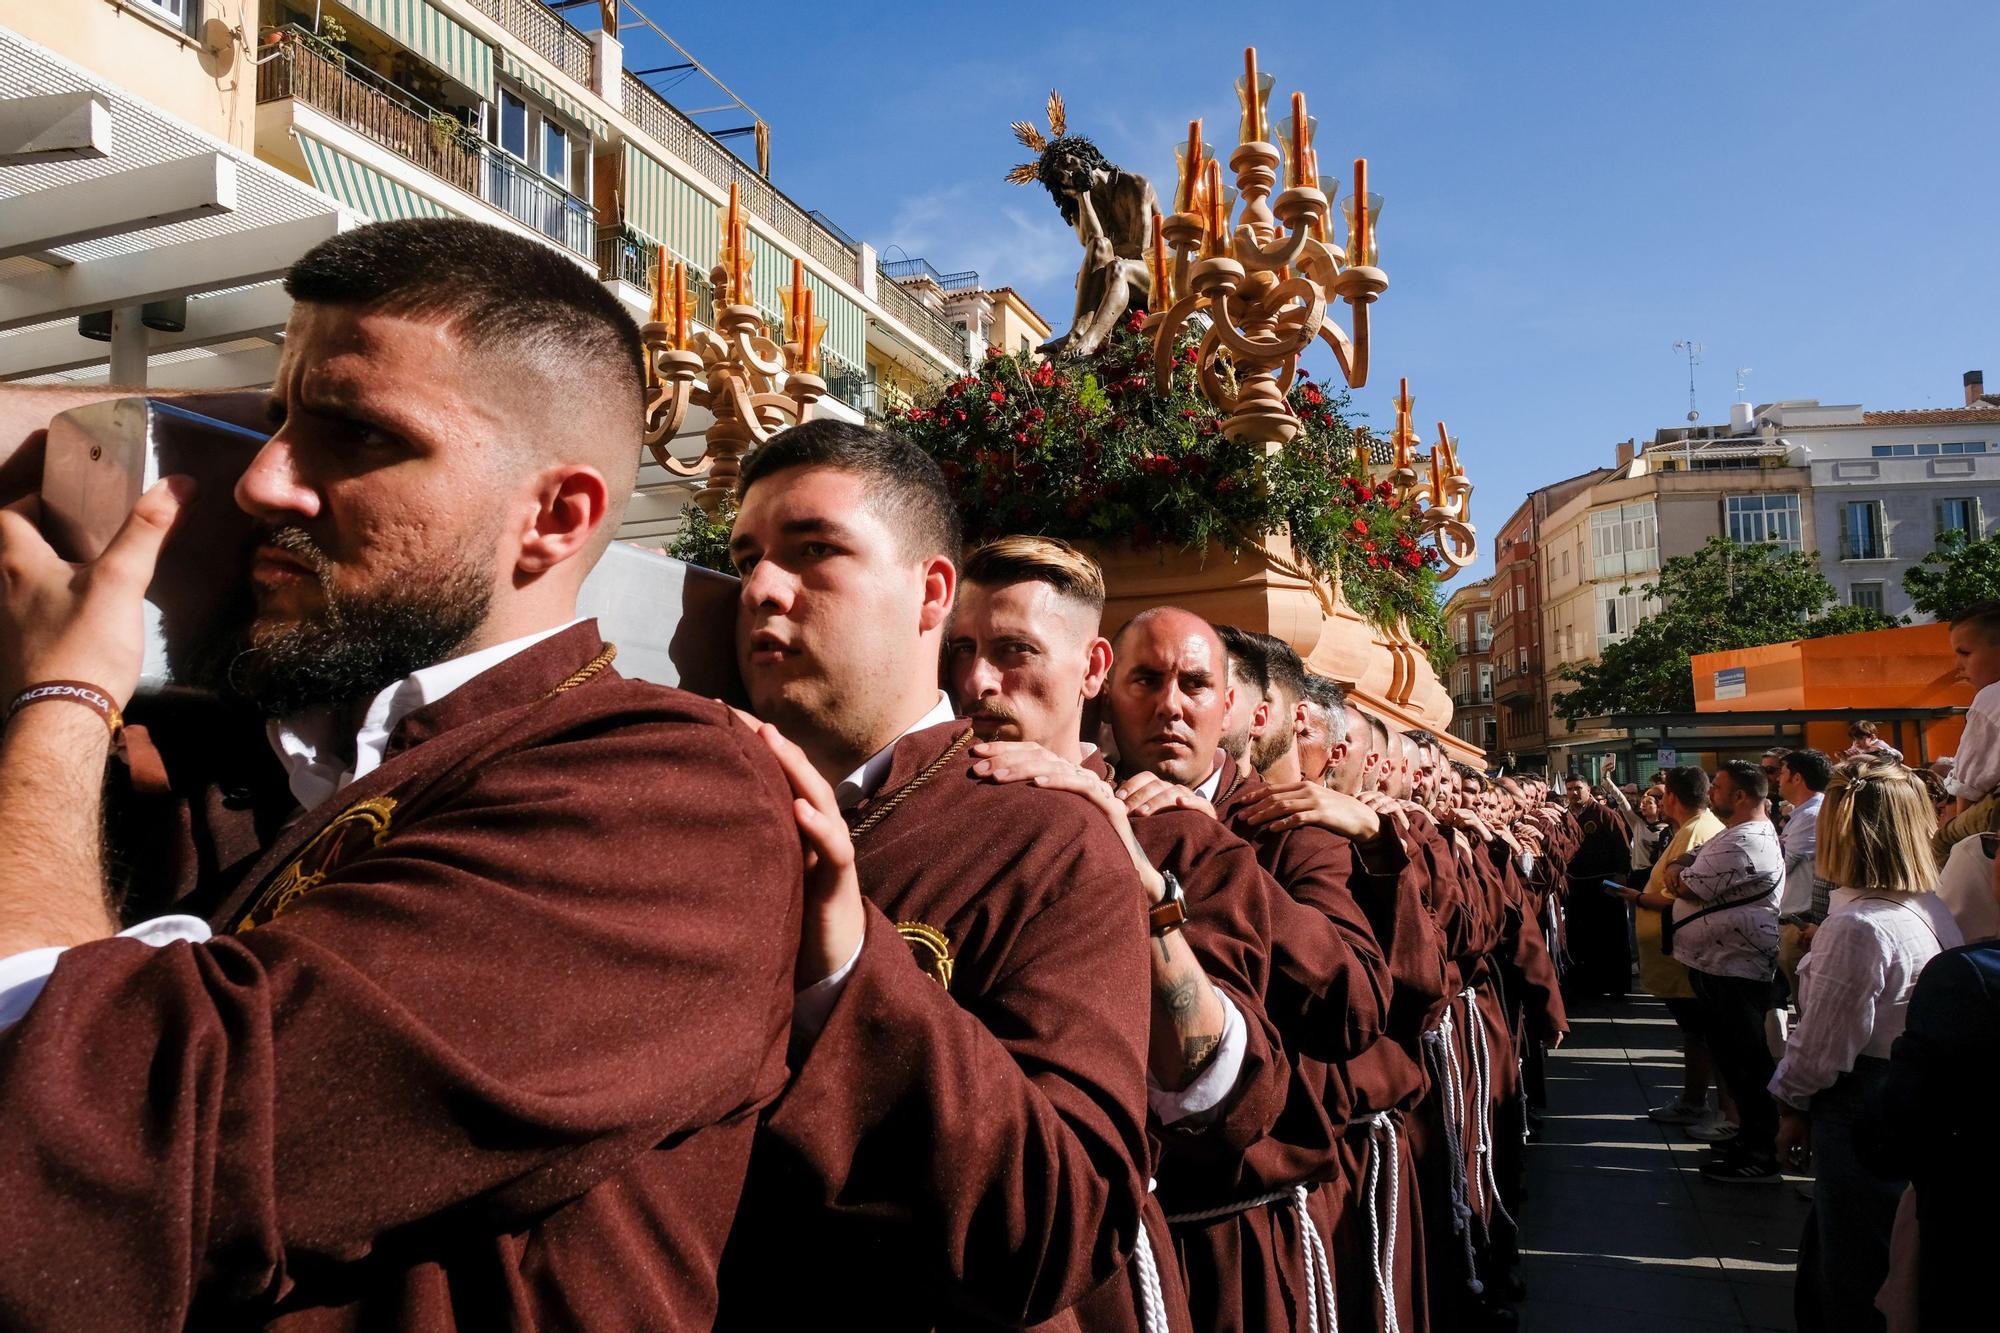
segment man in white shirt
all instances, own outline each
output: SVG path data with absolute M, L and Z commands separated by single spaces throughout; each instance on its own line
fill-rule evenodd
M 1953 618 L 1949 635 L 1961 677 L 1976 691 L 1945 787 L 1960 803 L 1958 810 L 1939 832 L 1934 842 L 1941 864 L 1957 841 L 2000 826 L 2000 721 L 2000 602 L 1977 602 Z
M 1797 966 L 1806 948 L 1806 928 L 1816 920 L 1812 911 L 1814 892 L 1817 819 L 1832 772 L 1832 759 L 1819 750 L 1803 749 L 1787 752 L 1765 770 L 1774 768 L 1779 794 L 1792 808 L 1780 839 L 1784 858 L 1785 884 L 1779 905 L 1780 937 L 1778 963 L 1791 994 L 1797 994 Z
M 1704 1177 L 1724 1183 L 1762 1183 L 1780 1179 L 1775 1157 L 1776 1110 L 1767 1088 L 1775 1064 L 1765 1036 L 1766 1016 L 1772 1008 L 1777 946 L 1777 898 L 1785 877 L 1782 851 L 1766 810 L 1768 789 L 1759 766 L 1742 760 L 1722 764 L 1711 789 L 1711 806 L 1725 829 L 1702 846 L 1692 863 L 1668 875 L 1679 896 L 1674 900 L 1672 954 L 1687 967 L 1716 1065 L 1738 1106 L 1740 1130 L 1721 1157 L 1701 1168 Z

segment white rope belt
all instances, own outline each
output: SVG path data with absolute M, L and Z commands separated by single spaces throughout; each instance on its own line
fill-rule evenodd
M 1477 1135 L 1475 1145 L 1477 1171 L 1473 1175 L 1473 1183 L 1483 1197 L 1475 1215 L 1495 1213 L 1511 1227 L 1515 1225 L 1499 1196 L 1494 1166 L 1494 1132 L 1492 1098 L 1492 1057 L 1485 1027 L 1476 1007 L 1474 989 L 1468 988 L 1460 993 L 1467 1010 L 1468 1049 L 1473 1069 L 1474 1094 L 1478 1101 Z M 1491 1229 L 1490 1218 L 1482 1215 L 1482 1223 L 1490 1239 Z
M 1157 1263 L 1148 1232 L 1141 1221 L 1133 1256 L 1139 1279 L 1138 1284 L 1142 1321 L 1146 1333 L 1171 1333 Z
M 1167 1216 L 1169 1226 L 1208 1222 L 1283 1201 L 1289 1201 L 1295 1211 L 1305 1260 L 1308 1327 L 1314 1333 L 1338 1333 L 1339 1327 L 1335 1304 L 1330 1260 L 1324 1243 L 1310 1217 L 1307 1185 L 1298 1184 L 1223 1206 Z
M 1384 1111 L 1373 1114 L 1367 1121 L 1369 1144 L 1367 1174 L 1368 1213 L 1374 1274 L 1380 1297 L 1385 1331 L 1393 1333 L 1398 1329 L 1395 1282 L 1400 1204 L 1400 1163 L 1397 1151 L 1397 1128 L 1391 1113 Z M 1382 1157 L 1388 1157 L 1386 1227 L 1382 1217 L 1380 1186 L 1383 1174 Z
M 1459 1066 L 1454 1040 L 1456 1029 L 1453 1010 L 1447 1006 L 1438 1028 L 1423 1035 L 1435 1085 L 1441 1090 L 1450 1175 L 1449 1185 L 1452 1227 L 1464 1250 L 1468 1289 L 1475 1295 L 1483 1293 L 1483 1284 L 1477 1274 L 1476 1252 L 1470 1225 L 1472 1211 L 1466 1200 L 1466 1167 L 1463 1138 L 1464 1106 L 1463 1073 Z

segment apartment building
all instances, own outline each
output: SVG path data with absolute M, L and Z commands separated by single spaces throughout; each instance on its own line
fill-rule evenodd
M 97 100 L 149 145 L 148 166 L 184 156 L 227 158 L 226 170 L 254 183 L 259 212 L 320 219 L 256 248 L 255 263 L 176 264 L 165 231 L 135 201 L 127 250 L 162 250 L 145 277 L 103 271 L 93 284 L 72 280 L 105 242 L 49 233 L 0 262 L 0 379 L 105 382 L 111 359 L 95 325 L 76 320 L 166 297 L 186 303 L 182 329 L 128 318 L 123 382 L 132 382 L 132 344 L 153 385 L 268 383 L 286 308 L 273 280 L 317 238 L 361 221 L 426 216 L 466 216 L 531 235 L 595 273 L 638 316 L 647 311 L 658 245 L 688 265 L 699 324 L 713 311 L 707 272 L 719 259 L 719 212 L 734 184 L 749 220 L 755 302 L 775 324 L 797 258 L 828 328 L 824 345 L 825 411 L 858 419 L 878 405 L 877 382 L 893 381 L 905 394 L 964 372 L 970 361 L 964 326 L 947 317 L 944 302 L 886 276 L 875 250 L 791 199 L 646 81 L 660 72 L 628 70 L 617 24 L 641 22 L 631 1 L 591 5 L 499 0 L 0 0 L 0 116 L 54 90 Z M 648 463 L 622 536 L 652 544 L 672 535 L 689 485 Z M 101 213 L 122 191 L 113 173 L 70 163 L 9 172 L 0 187 L 14 194 L 91 185 L 74 208 Z M 188 227 L 229 230 L 240 225 L 241 199 L 196 200 Z M 196 375 L 175 365 L 234 356 Z
M 1495 672 L 1494 700 L 1497 722 L 1497 750 L 1493 756 L 1513 769 L 1540 770 L 1547 765 L 1551 735 L 1546 679 L 1542 607 L 1543 588 L 1541 549 L 1543 527 L 1549 516 L 1580 491 L 1609 474 L 1610 469 L 1598 469 L 1531 492 L 1501 526 L 1494 543 L 1496 570 L 1491 580 L 1494 635 L 1490 660 Z
M 1643 448 L 1635 441 L 1617 445 L 1617 465 L 1550 512 L 1542 525 L 1539 556 L 1545 653 L 1544 688 L 1551 705 L 1570 685 L 1558 675 L 1565 663 L 1591 661 L 1660 608 L 1639 590 L 1656 577 L 1663 561 L 1694 552 L 1715 536 L 1814 552 L 1841 601 L 1921 621 L 1900 581 L 1947 530 L 1988 537 L 2000 526 L 2000 403 L 1987 398 L 1979 371 L 1966 374 L 1964 407 L 1898 412 L 1796 399 L 1764 405 L 1735 404 L 1728 424 L 1661 429 Z M 1584 771 L 1602 754 L 1628 755 L 1631 747 L 1622 731 L 1575 730 L 1552 715 L 1548 723 L 1552 763 Z
M 1015 289 L 1008 287 L 988 288 L 974 269 L 942 274 L 924 258 L 905 258 L 881 263 L 882 275 L 959 331 L 968 365 L 977 366 L 991 351 L 1032 356 L 1051 335 L 1050 325 Z M 877 392 L 871 411 L 883 412 L 910 407 L 921 387 L 895 366 L 871 361 L 871 378 Z
M 1450 732 L 1493 756 L 1498 747 L 1498 716 L 1494 701 L 1495 667 L 1493 660 L 1493 578 L 1458 586 L 1445 604 L 1445 623 L 1458 657 L 1448 674 L 1448 687 L 1454 706 Z

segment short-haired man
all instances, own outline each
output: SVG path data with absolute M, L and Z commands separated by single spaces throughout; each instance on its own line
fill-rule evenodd
M 1777 957 L 1777 902 L 1785 879 L 1783 853 L 1764 806 L 1768 792 L 1759 766 L 1741 760 L 1724 763 L 1715 776 L 1709 801 L 1725 827 L 1699 850 L 1692 863 L 1668 873 L 1675 887 L 1673 953 L 1687 967 L 1712 1055 L 1739 1112 L 1739 1132 L 1721 1156 L 1702 1167 L 1703 1177 L 1725 1183 L 1762 1183 L 1781 1178 L 1775 1156 L 1776 1106 L 1767 1089 L 1775 1065 L 1765 1034 Z
M 716 1311 L 714 1258 L 728 1232 L 758 1109 L 780 1086 L 799 920 L 800 847 L 783 829 L 792 795 L 768 748 L 717 703 L 619 676 L 593 624 L 574 617 L 582 577 L 610 540 L 636 473 L 643 386 L 637 329 L 592 277 L 538 243 L 468 221 L 414 221 L 359 228 L 320 245 L 294 264 L 286 284 L 295 302 L 270 402 L 272 429 L 234 493 L 260 532 L 230 648 L 191 682 L 229 689 L 271 720 L 262 785 L 230 793 L 206 786 L 212 738 L 160 751 L 188 822 L 158 862 L 199 867 L 179 889 L 177 943 L 155 921 L 122 939 L 106 906 L 99 784 L 112 736 L 92 709 L 57 700 L 20 709 L 0 742 L 0 957 L 71 945 L 0 1047 L 0 1193 L 24 1220 L 0 1252 L 0 1306 L 18 1326 L 438 1328 L 707 1325 Z M 80 680 L 116 705 L 133 694 L 141 663 L 140 598 L 183 491 L 151 490 L 111 549 L 76 579 L 17 510 L 0 516 L 0 696 L 51 679 Z M 248 808 L 281 816 L 239 834 L 240 860 L 209 860 L 198 835 Z
M 1951 620 L 1950 639 L 1961 677 L 1976 691 L 1945 785 L 1947 792 L 1963 804 L 1933 839 L 1941 866 L 1956 842 L 2000 827 L 2000 601 L 1983 601 L 1966 608 Z
M 1220 746 L 1234 759 L 1262 770 L 1293 746 L 1295 732 L 1288 718 L 1281 716 L 1278 702 L 1272 699 L 1269 656 L 1259 636 L 1231 625 L 1216 625 L 1215 629 L 1227 650 L 1230 702 Z
M 1357 748 L 1346 744 L 1345 697 L 1339 685 L 1330 679 L 1308 672 L 1305 676 L 1305 691 L 1297 729 L 1300 775 L 1303 780 L 1336 787 L 1334 771 L 1336 747 L 1344 747 L 1342 753 Z
M 1123 1273 L 1139 1239 L 1150 1006 L 1145 896 L 1115 831 L 1074 796 L 982 781 L 971 772 L 972 726 L 954 717 L 937 679 L 961 551 L 956 509 L 935 461 L 900 436 L 819 420 L 775 436 L 744 465 L 729 552 L 741 576 L 736 652 L 755 712 L 784 736 L 810 855 L 791 1081 L 766 1114 L 722 1277 L 723 1324 L 758 1329 L 855 1320 L 877 1329 L 926 1329 L 969 1317 L 1012 1326 L 1056 1318 Z
M 1258 866 L 1254 852 L 1205 813 L 1176 806 L 1138 817 L 1113 795 L 1102 756 L 1076 739 L 1084 702 L 1104 685 L 1110 645 L 1097 636 L 1104 601 L 1101 575 L 1090 558 L 1055 539 L 1017 535 L 985 545 L 969 556 L 948 642 L 947 675 L 958 704 L 982 732 L 975 773 L 1075 792 L 1092 801 L 1121 834 L 1153 902 L 1176 892 L 1184 905 L 1184 926 L 1164 912 L 1154 949 L 1154 1031 L 1149 1094 L 1164 1152 L 1155 1166 L 1159 1197 L 1174 1214 L 1201 1214 L 1294 1182 L 1300 1162 L 1332 1141 L 1316 1096 L 1293 1074 L 1264 1005 L 1273 985 L 1270 942 L 1281 930 L 1286 940 L 1282 965 L 1295 976 L 1313 949 L 1311 990 L 1279 978 L 1278 998 L 1286 1029 L 1348 1025 L 1340 1010 L 1378 1010 L 1373 956 L 1362 960 L 1328 921 L 1288 898 Z M 1159 1254 L 1180 1253 L 1196 1329 L 1279 1327 L 1312 1303 L 1310 1266 L 1295 1230 L 1301 1221 L 1290 1201 L 1230 1211 L 1181 1226 Z M 1098 1297 L 1077 1312 L 1087 1327 L 1105 1326 Z M 1340 1047 L 1355 1054 L 1374 1038 L 1375 1020 Z M 1022 697 L 1065 700 L 1064 708 L 1019 707 Z M 1211 1002 L 1217 1020 L 1196 1031 L 1189 1026 Z M 1324 1057 L 1335 1054 L 1316 1033 L 1305 1043 Z
M 1822 917 L 1815 909 L 1816 851 L 1817 817 L 1832 775 L 1832 761 L 1825 753 L 1811 748 L 1788 751 L 1777 761 L 1777 790 L 1791 809 L 1781 836 L 1784 864 L 1785 883 L 1778 910 L 1780 931 L 1778 963 L 1791 994 L 1797 995 L 1797 970 L 1808 942 L 1807 928 Z

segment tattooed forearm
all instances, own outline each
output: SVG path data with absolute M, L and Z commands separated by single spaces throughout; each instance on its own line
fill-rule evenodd
M 1153 1079 L 1162 1088 L 1177 1089 L 1187 1086 L 1212 1059 L 1220 1045 L 1225 1020 L 1220 999 L 1183 936 L 1177 932 L 1154 940 L 1153 959 L 1154 1002 L 1149 1057 Z

